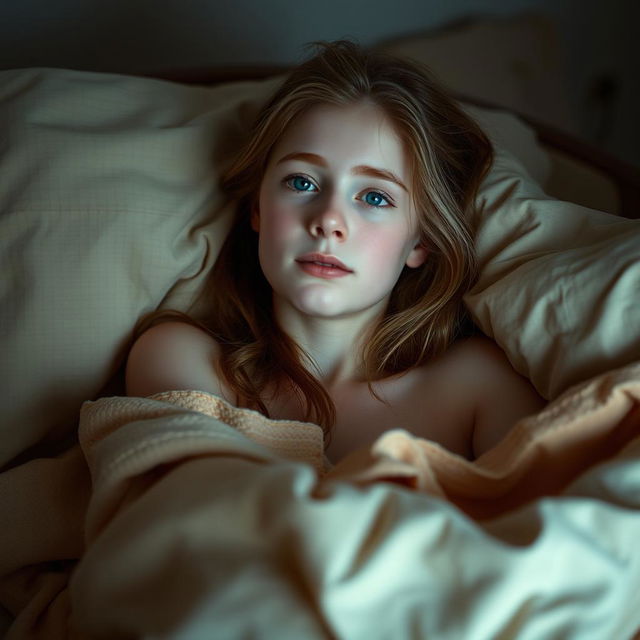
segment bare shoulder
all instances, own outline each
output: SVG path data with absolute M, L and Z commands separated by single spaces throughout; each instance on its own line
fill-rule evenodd
M 126 391 L 129 396 L 143 397 L 164 391 L 192 389 L 206 391 L 226 398 L 224 386 L 221 382 L 217 373 L 217 363 L 219 356 L 219 347 L 214 338 L 201 329 L 185 322 L 171 321 L 153 326 L 139 336 L 131 348 L 126 365 Z
M 448 367 L 459 369 L 458 373 L 475 376 L 480 371 L 486 373 L 490 372 L 494 374 L 510 375 L 515 372 L 504 352 L 495 342 L 484 336 L 476 336 L 455 342 L 443 356 L 443 364 Z
M 478 384 L 483 384 L 491 381 L 491 376 L 510 377 L 514 375 L 519 375 L 512 366 L 504 352 L 494 341 L 482 336 L 475 336 L 454 343 L 439 359 L 439 364 L 460 379 L 473 381 Z
M 484 337 L 474 337 L 455 344 L 444 356 L 443 363 L 463 385 L 469 401 L 473 403 L 474 415 L 473 449 L 476 456 L 480 455 L 497 444 L 520 419 L 537 412 L 544 406 L 545 401 L 537 392 L 529 380 L 514 369 L 503 350 L 494 342 Z

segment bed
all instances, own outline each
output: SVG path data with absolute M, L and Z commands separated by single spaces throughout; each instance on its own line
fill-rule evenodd
M 330 468 L 323 457 L 321 430 L 316 425 L 271 421 L 198 390 L 166 393 L 146 398 L 124 398 L 122 371 L 136 319 L 155 308 L 178 308 L 199 316 L 207 313 L 205 289 L 215 285 L 208 276 L 229 224 L 232 207 L 216 184 L 260 105 L 281 80 L 280 70 L 207 71 L 206 76 L 152 78 L 45 68 L 0 71 L 0 237 L 3 400 L 0 409 L 0 601 L 6 613 L 7 638 L 464 638 L 631 638 L 640 628 L 640 231 L 637 173 L 530 117 L 469 97 L 464 103 L 496 142 L 496 159 L 478 195 L 483 211 L 473 225 L 482 276 L 465 301 L 477 326 L 500 345 L 512 363 L 550 402 L 545 410 L 518 423 L 503 441 L 476 461 L 468 462 L 393 425 L 380 439 Z M 581 200 L 598 179 L 594 207 Z M 562 188 L 578 190 L 580 197 L 563 197 Z

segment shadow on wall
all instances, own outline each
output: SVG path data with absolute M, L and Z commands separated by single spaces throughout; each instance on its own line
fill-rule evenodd
M 615 11 L 594 0 L 567 0 L 561 4 L 543 0 L 484 0 L 474 5 L 487 13 L 468 16 L 466 3 L 454 2 L 426 10 L 423 0 L 400 0 L 392 6 L 382 0 L 329 0 L 321 7 L 281 0 L 264 3 L 254 0 L 241 5 L 230 0 L 184 3 L 179 1 L 113 0 L 108 3 L 86 0 L 24 0 L 19 3 L 0 3 L 0 68 L 32 66 L 57 66 L 99 71 L 167 75 L 168 70 L 245 65 L 291 65 L 304 57 L 304 42 L 353 36 L 365 45 L 379 46 L 409 54 L 417 50 L 427 55 L 435 72 L 453 88 L 494 104 L 499 103 L 580 136 L 640 166 L 640 125 L 635 114 L 640 111 L 640 69 L 633 70 L 631 25 L 640 9 L 636 0 L 617 0 Z
M 567 87 L 565 67 L 560 39 L 551 19 L 541 14 L 522 14 L 514 17 L 495 19 L 468 19 L 450 24 L 443 28 L 384 41 L 377 48 L 426 62 L 437 76 L 453 91 L 493 104 L 497 104 L 532 117 L 571 133 L 577 133 L 577 124 L 571 108 Z

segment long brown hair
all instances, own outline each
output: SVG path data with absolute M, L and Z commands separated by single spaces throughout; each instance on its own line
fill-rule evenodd
M 237 406 L 255 408 L 269 416 L 263 397 L 267 389 L 295 391 L 306 410 L 306 417 L 319 423 L 328 435 L 335 420 L 335 407 L 321 382 L 303 365 L 307 354 L 275 323 L 272 312 L 272 293 L 259 264 L 257 235 L 250 227 L 250 217 L 272 149 L 291 122 L 314 105 L 349 105 L 366 100 L 381 108 L 393 124 L 410 159 L 412 193 L 422 243 L 430 249 L 425 264 L 415 269 L 404 268 L 394 289 L 383 319 L 373 328 L 362 357 L 365 374 L 371 390 L 371 382 L 410 369 L 443 352 L 457 336 L 465 315 L 462 298 L 476 279 L 476 262 L 469 225 L 477 189 L 492 160 L 492 145 L 477 124 L 448 96 L 426 68 L 410 61 L 366 50 L 349 41 L 317 43 L 318 53 L 292 71 L 260 113 L 248 141 L 222 178 L 222 186 L 238 203 L 236 218 L 212 271 L 212 287 L 208 290 L 210 315 L 200 325 L 216 339 L 221 349 L 219 372 L 236 395 Z M 176 312 L 172 317 L 190 318 Z

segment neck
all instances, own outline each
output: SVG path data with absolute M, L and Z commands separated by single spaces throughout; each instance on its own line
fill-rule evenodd
M 364 372 L 362 367 L 361 354 L 370 329 L 380 316 L 380 310 L 375 308 L 364 314 L 360 313 L 357 317 L 323 318 L 307 316 L 293 309 L 274 304 L 275 318 L 279 325 L 305 352 L 312 361 L 301 363 L 320 380 L 328 391 L 339 386 L 364 380 Z

